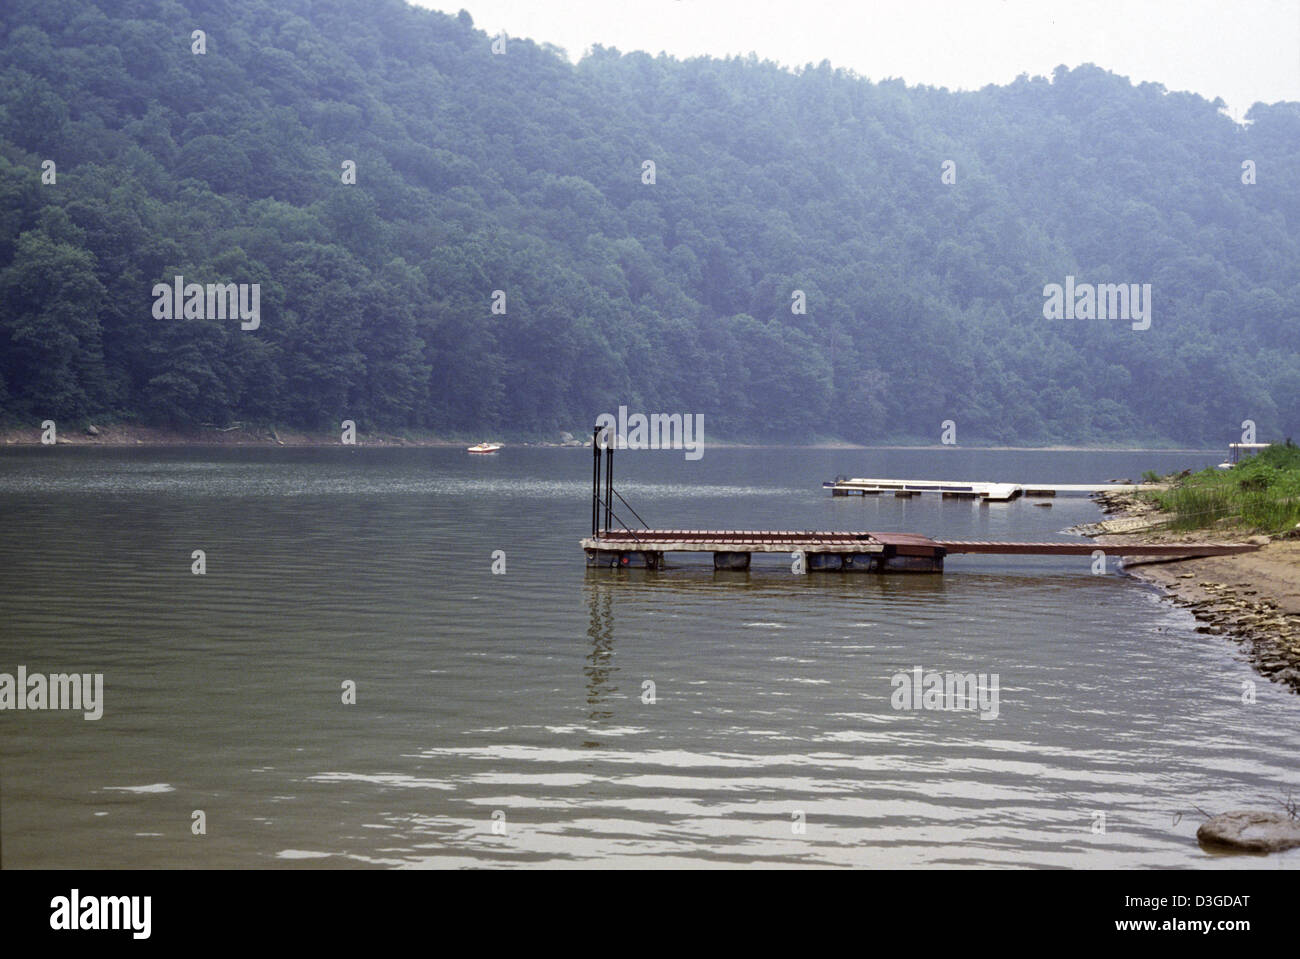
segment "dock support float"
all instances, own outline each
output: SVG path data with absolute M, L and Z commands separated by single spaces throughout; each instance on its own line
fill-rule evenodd
M 884 572 L 929 573 L 943 573 L 944 558 L 941 551 L 932 556 L 902 555 L 884 556 L 882 566 Z
M 883 570 L 881 553 L 866 553 L 806 552 L 806 559 L 808 572 L 879 572 Z
M 609 550 L 587 549 L 586 554 L 586 565 L 591 568 L 656 569 L 664 568 L 663 552 L 651 550 Z

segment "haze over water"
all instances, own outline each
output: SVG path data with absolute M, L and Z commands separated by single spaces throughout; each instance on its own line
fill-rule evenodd
M 954 557 L 943 575 L 791 574 L 785 554 L 759 561 L 750 573 L 713 573 L 707 557 L 666 571 L 586 571 L 578 541 L 590 529 L 590 450 L 508 448 L 494 457 L 471 457 L 456 449 L 340 449 L 5 450 L 0 467 L 0 672 L 103 672 L 104 718 L 88 723 L 78 713 L 0 712 L 0 835 L 4 867 L 623 865 L 1260 867 L 1260 858 L 1210 856 L 1195 843 L 1198 812 L 1271 805 L 1297 783 L 1300 700 L 1256 675 L 1226 638 L 1195 633 L 1193 619 L 1124 575 L 1092 576 L 1090 558 Z M 698 463 L 671 452 L 618 453 L 615 484 L 651 525 L 678 527 L 902 530 L 955 539 L 1049 539 L 1100 514 L 1085 497 L 986 505 L 932 498 L 832 498 L 819 484 L 838 475 L 1082 483 L 1213 464 L 1222 453 L 710 449 Z M 999 715 L 892 709 L 892 675 L 918 667 L 999 675 Z M 191 575 L 192 550 L 206 550 L 207 575 Z M 195 809 L 206 812 L 207 835 L 190 834 Z M 492 575 L 492 551 L 506 552 L 507 573 Z M 340 702 L 345 680 L 356 682 L 356 706 Z M 1246 681 L 1257 683 L 1256 704 L 1241 703 Z M 504 813 L 505 835 L 493 834 L 494 811 Z M 1287 869 L 1298 860 L 1285 854 L 1266 862 Z M 654 682 L 655 703 L 641 701 L 645 681 Z

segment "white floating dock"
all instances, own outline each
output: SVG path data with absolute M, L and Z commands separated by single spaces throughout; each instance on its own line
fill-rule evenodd
M 1077 484 L 1035 483 L 1031 484 L 972 481 L 910 480 L 871 478 L 846 478 L 822 484 L 835 495 L 873 495 L 889 493 L 904 497 L 922 493 L 938 493 L 947 497 L 977 499 L 988 501 L 1009 501 L 1021 496 L 1034 497 L 1053 497 L 1060 493 L 1089 494 L 1102 491 L 1160 490 L 1166 487 L 1161 484 L 1119 484 L 1115 483 Z

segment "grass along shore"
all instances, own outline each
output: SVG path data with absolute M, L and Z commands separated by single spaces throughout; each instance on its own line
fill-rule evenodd
M 1170 530 L 1184 531 L 1220 528 L 1275 535 L 1295 529 L 1300 520 L 1300 448 L 1289 440 L 1284 444 L 1272 446 L 1244 460 L 1230 470 L 1208 469 L 1191 475 L 1163 478 L 1171 484 L 1168 489 L 1143 494 L 1166 518 Z

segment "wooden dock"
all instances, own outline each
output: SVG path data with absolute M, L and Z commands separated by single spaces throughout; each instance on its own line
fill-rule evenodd
M 1161 556 L 1183 558 L 1234 554 L 1257 550 L 1254 544 L 1191 543 L 1127 544 L 1104 547 L 1096 543 L 936 540 L 917 534 L 891 532 L 739 530 L 626 529 L 602 531 L 581 541 L 589 567 L 663 569 L 667 553 L 713 553 L 714 569 L 748 570 L 753 553 L 802 554 L 808 571 L 893 572 L 942 572 L 944 557 L 955 554 L 1066 556 L 1089 556 L 1098 550 L 1115 555 Z
M 909 533 L 818 530 L 714 530 L 650 528 L 613 486 L 613 447 L 606 432 L 598 426 L 593 435 L 593 460 L 591 536 L 580 540 L 588 567 L 662 569 L 668 553 L 711 553 L 716 570 L 748 570 L 753 553 L 783 553 L 797 560 L 791 568 L 809 571 L 941 573 L 948 554 L 973 554 L 1087 556 L 1099 550 L 1117 555 L 1192 557 L 1232 554 L 1257 550 L 1257 545 L 1204 543 L 1160 544 L 1131 543 L 1103 548 L 1092 542 L 1020 542 L 944 541 Z M 1003 498 L 1003 487 L 1020 491 L 1013 495 L 1054 495 L 1058 491 L 1092 492 L 1098 489 L 1133 488 L 1122 484 L 1025 487 L 1012 484 L 945 484 L 931 481 L 852 480 L 835 483 L 896 484 L 862 492 L 894 491 L 903 496 L 914 492 L 903 488 L 908 482 L 928 488 L 914 490 Z M 625 521 L 614 508 L 616 498 L 629 519 Z M 641 524 L 638 529 L 629 525 L 632 518 Z
M 948 498 L 962 498 L 992 502 L 1005 502 L 1021 497 L 1054 497 L 1058 494 L 1089 494 L 1102 491 L 1152 491 L 1166 488 L 1160 484 L 1130 484 L 1108 483 L 1085 484 L 1033 483 L 1009 483 L 974 481 L 916 480 L 841 477 L 833 481 L 823 482 L 823 487 L 829 489 L 834 496 L 893 494 L 901 498 L 924 493 L 937 493 Z

